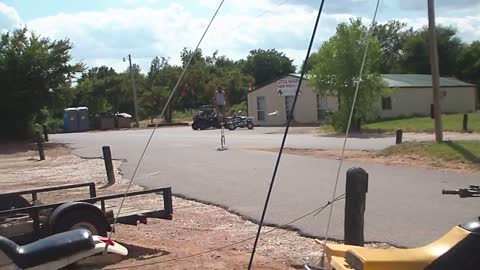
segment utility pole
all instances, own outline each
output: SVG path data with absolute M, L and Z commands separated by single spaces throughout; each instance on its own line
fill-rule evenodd
M 137 107 L 136 92 L 136 88 L 133 71 L 132 66 L 131 56 L 129 53 L 128 57 L 129 63 L 129 69 L 132 85 L 133 93 L 134 111 L 135 116 L 136 127 L 139 127 L 138 112 Z
M 431 72 L 432 74 L 433 98 L 434 110 L 435 136 L 437 143 L 442 142 L 443 140 L 443 131 L 441 115 L 440 94 L 440 81 L 439 68 L 438 53 L 436 33 L 435 15 L 434 4 L 434 0 L 428 0 L 428 13 L 429 25 L 430 47 Z

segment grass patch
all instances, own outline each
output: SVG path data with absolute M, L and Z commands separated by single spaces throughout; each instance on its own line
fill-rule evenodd
M 336 131 L 332 125 L 328 124 L 324 124 L 319 127 L 319 132 L 322 133 L 332 133 L 336 132 Z
M 429 117 L 414 117 L 412 118 L 401 119 L 393 120 L 386 120 L 378 122 L 366 124 L 362 126 L 362 129 L 371 130 L 390 131 L 394 131 L 401 128 L 405 132 L 434 132 L 434 120 Z M 461 132 L 463 125 L 463 114 L 446 114 L 442 116 L 443 126 L 445 131 L 450 131 Z M 468 127 L 469 131 L 480 132 L 480 112 L 479 112 L 469 114 Z
M 172 116 L 174 122 L 183 122 L 192 121 L 193 113 L 189 110 L 185 111 L 175 111 Z
M 428 142 L 407 142 L 402 144 L 389 147 L 383 150 L 382 154 L 386 156 L 401 155 L 413 155 L 428 158 L 435 161 L 454 162 L 458 162 L 474 164 L 480 164 L 480 141 L 475 141 L 446 141 L 442 143 Z

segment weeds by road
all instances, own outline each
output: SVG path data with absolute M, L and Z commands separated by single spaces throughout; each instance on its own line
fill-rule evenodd
M 431 142 L 407 142 L 402 144 L 389 147 L 382 151 L 382 154 L 386 156 L 399 156 L 414 155 L 430 159 L 437 162 L 449 162 L 469 164 L 480 168 L 480 141 L 446 141 L 442 143 L 438 143 L 429 141 Z
M 362 129 L 368 130 L 379 131 L 394 131 L 401 128 L 405 132 L 434 132 L 434 121 L 429 117 L 414 117 L 410 118 L 401 119 L 380 121 L 378 122 L 366 124 L 362 126 Z M 444 130 L 447 131 L 461 132 L 463 127 L 463 114 L 444 114 L 442 118 Z M 480 132 L 480 112 L 479 112 L 469 114 L 468 129 L 474 132 Z

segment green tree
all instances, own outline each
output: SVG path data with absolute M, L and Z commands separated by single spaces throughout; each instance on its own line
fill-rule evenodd
M 406 39 L 403 48 L 403 55 L 401 61 L 401 71 L 404 73 L 431 74 L 429 36 L 428 29 L 426 26 L 421 29 L 416 31 Z M 456 31 L 454 28 L 447 26 L 436 26 L 438 48 L 440 75 L 443 76 L 455 76 L 457 73 L 457 59 L 462 49 L 463 45 L 460 39 L 456 35 Z
M 372 30 L 372 35 L 378 39 L 382 54 L 380 61 L 379 71 L 386 74 L 391 73 L 398 73 L 400 70 L 400 61 L 402 56 L 404 43 L 413 33 L 413 29 L 412 28 L 404 30 L 407 25 L 408 24 L 393 20 L 383 24 L 374 23 Z
M 349 23 L 342 23 L 337 26 L 336 30 L 336 34 L 327 41 L 323 43 L 319 50 L 314 56 L 314 62 L 315 64 L 309 74 L 311 78 L 310 82 L 315 86 L 319 94 L 324 95 L 335 95 L 338 99 L 338 110 L 334 115 L 332 120 L 335 129 L 344 131 L 346 130 L 351 107 L 354 96 L 356 84 L 366 44 L 363 44 L 363 38 L 367 33 L 367 28 L 362 24 L 360 19 L 351 19 Z M 378 72 L 380 63 L 381 51 L 380 45 L 375 37 L 371 37 L 368 42 L 370 43 L 364 68 L 353 118 L 354 119 L 360 118 L 365 120 L 374 114 L 374 103 L 377 102 L 382 95 L 386 94 L 386 87 L 383 80 Z
M 265 50 L 261 49 L 251 50 L 246 60 L 241 63 L 243 65 L 242 70 L 245 73 L 253 77 L 257 85 L 261 85 L 277 78 L 281 76 L 290 74 L 295 72 L 296 68 L 293 64 L 293 60 L 289 58 L 282 52 L 280 52 L 274 49 Z
M 466 81 L 477 85 L 477 88 L 480 87 L 480 41 L 476 41 L 471 44 L 464 47 L 459 55 L 458 60 L 458 74 L 459 78 Z
M 180 75 L 181 69 L 180 67 L 170 65 L 167 59 L 162 57 L 162 58 L 155 57 L 151 62 L 150 69 L 144 81 L 143 86 L 144 90 L 140 97 L 140 106 L 145 113 L 151 120 L 153 123 L 153 119 L 161 113 L 167 101 L 169 96 L 175 85 Z M 171 123 L 173 111 L 177 106 L 182 97 L 177 91 L 167 108 L 164 117 L 165 121 Z
M 52 40 L 48 38 L 44 38 L 24 28 L 2 34 L 0 44 L 0 80 L 2 84 L 2 97 L 0 101 L 0 114 L 4 116 L 0 133 L 0 137 L 17 139 L 31 136 L 36 115 L 40 113 L 41 108 L 47 108 L 51 111 L 61 111 L 70 99 L 71 82 L 75 75 L 83 70 L 83 66 L 78 63 L 72 63 L 70 52 L 73 46 L 68 39 L 60 40 Z

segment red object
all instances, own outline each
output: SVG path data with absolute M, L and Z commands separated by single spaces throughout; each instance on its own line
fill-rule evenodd
M 186 90 L 182 90 L 181 92 L 181 96 L 184 97 L 187 95 L 185 91 Z
M 111 246 L 113 246 L 116 244 L 111 240 L 110 240 L 106 237 L 100 237 L 99 240 L 102 241 L 102 242 L 107 244 Z

